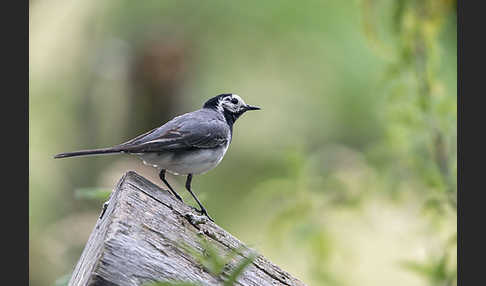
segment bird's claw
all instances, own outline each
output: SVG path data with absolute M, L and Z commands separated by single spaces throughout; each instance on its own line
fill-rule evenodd
M 214 222 L 214 221 L 209 215 L 205 209 L 203 207 L 201 210 L 194 207 L 192 207 L 195 211 L 201 215 L 203 215 L 207 217 L 210 221 Z

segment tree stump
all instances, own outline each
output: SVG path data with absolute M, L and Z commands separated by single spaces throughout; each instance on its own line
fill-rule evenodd
M 120 180 L 111 195 L 107 206 L 94 228 L 69 281 L 69 285 L 141 285 L 154 281 L 177 282 L 181 281 L 194 283 L 200 285 L 223 285 L 237 265 L 255 252 L 223 229 L 199 214 L 191 207 L 177 200 L 170 194 L 134 172 L 128 172 Z M 235 285 L 306 285 L 260 255 L 254 253 L 255 257 L 236 280 Z M 230 257 L 219 274 L 212 273 L 207 267 L 201 265 L 201 261 L 194 257 L 194 253 L 204 254 L 207 250 L 201 242 L 202 238 L 220 255 Z

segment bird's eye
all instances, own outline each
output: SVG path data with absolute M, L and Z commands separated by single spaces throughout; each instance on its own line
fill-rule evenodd
M 232 100 L 231 98 L 231 103 L 236 104 L 238 103 L 238 99 L 234 98 Z

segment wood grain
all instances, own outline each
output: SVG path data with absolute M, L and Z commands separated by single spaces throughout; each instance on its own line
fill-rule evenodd
M 214 223 L 196 213 L 191 207 L 173 198 L 170 194 L 134 172 L 128 172 L 120 180 L 111 195 L 105 213 L 97 222 L 74 270 L 69 285 L 140 285 L 152 281 L 183 281 L 196 283 L 202 285 L 222 285 L 235 267 L 245 258 L 255 252 L 240 241 Z M 304 284 L 259 254 L 237 279 L 236 285 L 284 285 L 295 286 Z M 201 244 L 201 239 L 205 239 L 222 257 L 238 251 L 225 266 L 221 275 L 212 273 L 187 251 L 187 246 L 201 254 L 206 251 Z

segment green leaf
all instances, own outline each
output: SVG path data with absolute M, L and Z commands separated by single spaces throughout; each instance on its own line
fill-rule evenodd
M 239 263 L 233 270 L 226 281 L 225 280 L 224 286 L 231 286 L 235 284 L 238 278 L 249 265 L 254 261 L 256 257 L 256 253 L 252 253 L 247 257 L 242 259 Z
M 197 262 L 203 266 L 206 270 L 215 275 L 219 275 L 222 271 L 227 261 L 225 257 L 221 257 L 215 248 L 207 241 L 203 238 L 199 238 L 199 243 L 203 249 L 203 253 L 189 245 L 185 244 L 186 243 L 181 244 L 181 248 L 183 249 L 193 257 L 197 260 Z
M 75 190 L 75 198 L 77 199 L 98 200 L 107 200 L 109 197 L 111 193 L 111 189 L 103 188 L 92 187 L 90 188 L 80 188 Z
M 183 249 L 198 261 L 207 271 L 216 276 L 222 275 L 225 267 L 228 264 L 239 254 L 243 251 L 244 247 L 243 246 L 235 250 L 232 250 L 228 255 L 220 255 L 215 247 L 211 245 L 208 241 L 200 237 L 199 242 L 203 249 L 203 253 L 196 249 L 184 243 L 180 244 L 181 248 Z M 242 259 L 229 275 L 224 285 L 233 285 L 237 279 L 248 265 L 252 263 L 256 257 L 256 254 L 252 252 L 248 257 Z M 174 285 L 172 284 L 154 284 L 157 285 Z
M 405 261 L 401 263 L 402 267 L 419 275 L 431 282 L 434 285 L 447 285 L 456 278 L 456 274 L 457 272 L 455 267 L 448 267 L 448 261 L 449 255 L 446 251 L 444 254 L 439 257 L 433 258 L 427 262 L 421 263 L 413 261 Z
M 62 276 L 55 280 L 54 286 L 67 286 L 72 275 L 73 274 L 69 273 Z
M 408 270 L 426 278 L 429 278 L 434 275 L 434 269 L 430 265 L 424 264 L 419 263 L 414 261 L 405 261 L 400 263 L 402 267 Z

